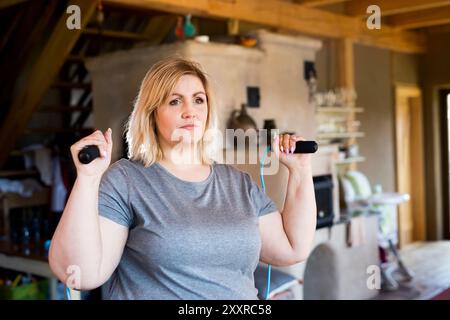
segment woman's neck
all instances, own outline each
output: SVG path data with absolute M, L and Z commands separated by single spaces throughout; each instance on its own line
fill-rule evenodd
M 179 143 L 173 146 L 163 145 L 162 147 L 163 155 L 163 159 L 159 162 L 172 166 L 176 166 L 180 168 L 186 167 L 187 169 L 198 166 L 203 164 L 202 163 L 198 148 L 195 144 L 187 144 Z

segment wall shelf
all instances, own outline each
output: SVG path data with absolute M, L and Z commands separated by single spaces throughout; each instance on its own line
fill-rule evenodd
M 356 113 L 360 113 L 364 111 L 364 109 L 363 108 L 351 107 L 330 106 L 323 106 L 321 107 L 316 107 L 316 112 L 321 113 L 352 113 L 352 112 Z
M 350 164 L 353 163 L 366 161 L 364 157 L 351 157 L 346 159 L 338 160 L 334 161 L 335 164 L 338 165 Z
M 341 138 L 342 139 L 359 138 L 364 137 L 364 133 L 362 132 L 338 132 L 334 133 L 320 133 L 316 136 L 319 140 L 332 139 L 337 139 Z
M 365 136 L 364 132 L 360 131 L 360 122 L 356 120 L 356 114 L 364 112 L 364 108 L 351 105 L 343 105 L 341 106 L 331 105 L 329 106 L 316 106 L 317 124 L 318 122 L 317 133 L 317 140 L 319 145 L 328 144 L 336 144 L 345 155 L 353 144 L 357 146 L 356 138 L 361 138 Z M 332 162 L 338 172 L 344 172 L 349 169 L 355 169 L 357 164 L 366 160 L 363 156 L 357 156 L 340 159 L 337 159 Z

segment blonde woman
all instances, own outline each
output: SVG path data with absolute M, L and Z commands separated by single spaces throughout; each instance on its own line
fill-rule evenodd
M 49 254 L 50 267 L 60 280 L 82 290 L 89 290 L 106 284 L 104 299 L 258 299 L 253 276 L 259 260 L 277 266 L 286 266 L 300 262 L 307 257 L 312 244 L 316 221 L 316 210 L 309 155 L 291 154 L 298 137 L 286 135 L 274 139 L 274 151 L 277 157 L 290 170 L 284 209 L 280 213 L 275 205 L 251 179 L 249 175 L 225 164 L 209 160 L 204 132 L 214 126 L 214 103 L 207 77 L 197 63 L 179 58 L 171 58 L 153 65 L 143 80 L 127 127 L 127 139 L 129 146 L 129 159 L 122 159 L 110 165 L 113 142 L 110 128 L 104 133 L 97 131 L 74 144 L 71 151 L 77 170 L 77 177 L 64 211 L 53 237 Z M 89 164 L 79 164 L 77 154 L 85 145 L 98 145 L 102 155 Z M 197 146 L 196 153 L 186 152 Z

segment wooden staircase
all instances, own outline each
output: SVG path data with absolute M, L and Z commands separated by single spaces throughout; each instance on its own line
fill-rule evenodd
M 70 145 L 94 131 L 92 116 L 93 112 L 92 87 L 90 74 L 85 65 L 85 59 L 117 50 L 125 50 L 135 46 L 146 45 L 153 45 L 161 43 L 175 26 L 177 18 L 173 15 L 129 9 L 110 7 L 104 7 L 103 23 L 99 28 L 97 1 L 87 0 L 68 0 L 66 5 L 77 4 L 83 13 L 82 30 L 69 30 L 65 27 L 67 15 L 62 5 L 54 5 L 44 11 L 45 21 L 39 21 L 39 13 L 31 13 L 45 8 L 29 1 L 18 5 L 29 15 L 30 20 L 37 20 L 38 26 L 32 32 L 33 39 L 28 42 L 36 48 L 40 48 L 36 55 L 27 57 L 28 61 L 22 60 L 22 66 L 27 63 L 30 67 L 23 82 L 10 85 L 9 91 L 22 92 L 19 96 L 11 96 L 10 102 L 0 100 L 7 108 L 0 108 L 0 120 L 2 124 L 0 132 L 0 173 L 4 166 L 15 162 L 15 158 L 23 155 L 21 147 L 40 142 L 46 145 L 56 146 L 70 158 Z M 14 22 L 25 15 L 16 9 Z M 10 68 L 11 74 L 25 72 L 20 68 Z M 0 45 L 7 48 L 9 44 L 8 39 L 0 41 Z M 20 52 L 20 46 L 16 46 L 13 51 Z M 7 35 L 15 30 L 12 26 Z M 25 28 L 21 33 L 27 37 Z M 51 31 L 44 37 L 46 29 Z M 14 168 L 10 168 L 13 172 L 18 173 Z M 14 52 L 9 55 L 14 58 Z M 39 40 L 44 43 L 39 45 Z

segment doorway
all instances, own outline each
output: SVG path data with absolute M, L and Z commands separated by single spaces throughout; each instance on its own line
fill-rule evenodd
M 412 242 L 425 240 L 426 236 L 425 232 L 426 228 L 425 221 L 424 158 L 422 92 L 418 87 L 409 85 L 397 84 L 395 88 L 395 123 L 396 145 L 396 180 L 398 192 L 409 193 L 411 200 L 399 206 L 398 219 L 399 246 L 402 247 Z
M 449 142 L 450 134 L 450 89 L 441 89 L 439 92 L 439 99 L 441 128 L 442 150 L 441 154 L 442 158 L 442 162 L 441 166 L 442 170 L 442 195 L 443 229 L 443 237 L 450 240 L 450 176 L 449 178 L 450 170 L 450 146 Z

